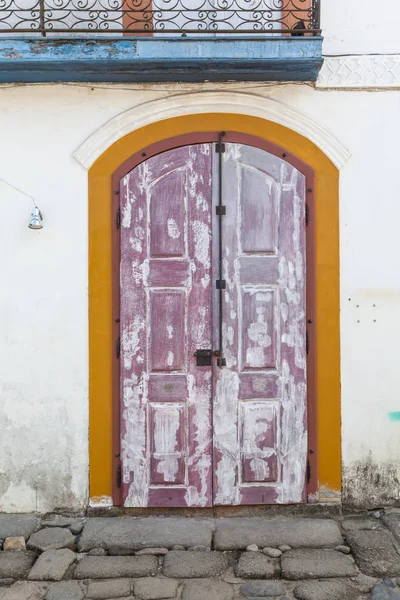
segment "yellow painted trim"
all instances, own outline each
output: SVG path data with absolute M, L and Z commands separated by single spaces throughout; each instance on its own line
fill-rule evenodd
M 112 496 L 112 332 L 111 328 L 112 278 L 111 234 L 112 230 L 111 195 L 111 174 L 128 158 L 145 147 L 165 139 L 189 133 L 227 130 L 254 135 L 281 146 L 308 164 L 316 173 L 316 286 L 317 368 L 319 485 L 327 489 L 341 491 L 340 355 L 339 324 L 339 172 L 323 152 L 309 140 L 284 126 L 256 117 L 233 114 L 216 114 L 212 113 L 177 117 L 148 125 L 121 138 L 97 159 L 89 171 L 89 393 L 90 427 L 89 431 L 90 497 L 103 497 Z

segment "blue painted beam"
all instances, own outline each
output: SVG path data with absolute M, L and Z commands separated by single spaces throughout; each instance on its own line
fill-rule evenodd
M 0 39 L 0 82 L 146 82 L 179 81 L 190 82 L 239 80 L 244 81 L 315 81 L 322 64 L 322 37 L 257 37 L 250 35 L 246 37 L 187 37 L 183 38 L 139 37 L 32 38 L 18 37 Z

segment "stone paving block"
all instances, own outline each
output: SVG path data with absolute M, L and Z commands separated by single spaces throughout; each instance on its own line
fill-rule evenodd
M 282 568 L 282 578 L 292 580 L 342 577 L 355 576 L 357 572 L 352 558 L 334 550 L 324 549 L 303 549 L 299 550 L 292 550 L 284 553 L 281 560 Z
M 66 517 L 62 515 L 58 514 L 50 514 L 45 517 L 41 519 L 41 524 L 40 522 L 42 528 L 53 527 L 68 527 L 76 520 L 75 517 Z
M 136 598 L 132 596 L 128 596 L 130 597 L 127 597 L 123 600 L 136 600 Z M 120 600 L 120 598 L 109 598 L 106 600 Z M 174 599 L 168 599 L 171 600 L 176 600 Z
M 165 556 L 168 552 L 168 549 L 164 548 L 146 548 L 136 552 L 135 554 L 139 556 L 142 555 Z
M 32 568 L 27 579 L 42 581 L 59 581 L 62 579 L 76 559 L 76 554 L 68 549 L 63 549 L 59 550 L 49 550 L 42 553 Z
M 143 578 L 136 581 L 134 585 L 134 595 L 141 600 L 163 600 L 175 597 L 179 585 L 179 581 L 173 579 L 151 578 Z
M 92 600 L 102 600 L 111 598 L 123 598 L 131 595 L 133 583 L 131 579 L 112 579 L 114 580 L 93 581 L 89 581 L 86 598 Z
M 347 555 L 351 553 L 351 549 L 348 546 L 344 545 L 339 545 L 334 549 L 336 550 L 343 553 L 343 554 L 347 554 Z
M 75 536 L 67 529 L 56 527 L 50 527 L 41 530 L 31 535 L 27 545 L 29 549 L 43 552 L 47 550 L 54 550 L 66 548 L 73 550 L 75 547 Z
M 396 588 L 389 587 L 383 584 L 378 584 L 373 587 L 372 591 L 371 600 L 400 600 L 400 589 Z
M 332 548 L 344 542 L 339 527 L 334 520 L 295 518 L 269 519 L 254 517 L 256 518 L 245 518 L 217 519 L 214 540 L 215 549 L 226 550 L 244 549 L 251 544 L 257 544 L 260 548 L 269 547 L 278 547 L 284 545 L 288 545 L 294 548 Z
M 294 597 L 299 600 L 356 600 L 360 597 L 361 593 L 355 584 L 351 581 L 326 580 L 324 581 L 314 581 L 304 582 L 294 588 Z
M 342 522 L 342 526 L 345 531 L 355 531 L 370 530 L 379 529 L 380 525 L 379 521 L 375 519 L 369 519 L 364 517 L 358 518 L 354 517 L 346 519 Z
M 10 537 L 5 539 L 3 546 L 3 550 L 6 551 L 18 551 L 22 550 L 25 551 L 26 549 L 25 538 L 22 536 L 16 536 L 14 537 Z
M 233 596 L 233 590 L 231 586 L 224 582 L 216 580 L 204 580 L 199 581 L 194 580 L 189 582 L 185 582 L 182 596 L 182 600 L 232 600 Z
M 186 547 L 196 545 L 211 546 L 213 526 L 213 521 L 208 519 L 180 518 L 159 518 L 155 517 L 141 518 L 122 517 L 118 518 L 93 518 L 88 520 L 84 527 L 79 544 L 80 551 L 85 552 L 95 547 L 102 547 L 108 549 L 109 554 L 129 554 L 147 547 L 171 549 L 175 545 L 182 545 Z
M 236 575 L 239 577 L 253 579 L 258 579 L 267 578 L 272 579 L 280 576 L 281 569 L 280 564 L 280 560 L 271 558 L 261 553 L 251 552 L 245 552 L 240 556 L 236 570 Z
M 165 556 L 163 566 L 163 574 L 168 577 L 177 578 L 185 578 L 214 577 L 220 575 L 229 567 L 228 559 L 224 554 L 216 552 L 198 552 L 176 551 L 171 551 Z
M 380 577 L 386 575 L 390 577 L 400 576 L 400 556 L 396 551 L 388 531 L 383 530 L 370 530 L 354 531 L 346 533 L 346 538 L 358 565 L 363 573 L 371 576 Z
M 0 578 L 25 579 L 37 557 L 35 553 L 28 551 L 22 551 L 14 553 L 1 551 L 0 554 Z
M 105 549 L 101 548 L 92 548 L 94 549 L 90 550 L 88 554 L 91 556 L 105 556 L 107 555 L 107 551 Z M 81 557 L 85 556 L 83 555 L 85 554 L 80 554 Z
M 384 524 L 388 527 L 394 536 L 396 540 L 400 543 L 400 513 L 396 512 L 397 513 L 390 513 L 382 515 L 382 520 Z
M 366 593 L 370 592 L 372 588 L 377 582 L 376 578 L 360 573 L 356 577 L 352 579 L 360 590 L 361 592 Z
M 82 532 L 84 525 L 86 521 L 84 520 L 77 520 L 79 521 L 74 521 L 70 526 L 69 528 L 72 534 L 74 535 L 78 535 Z
M 242 595 L 249 597 L 268 597 L 266 598 L 281 596 L 285 593 L 284 585 L 280 582 L 272 581 L 251 581 L 247 582 L 240 587 L 240 591 Z
M 39 524 L 39 520 L 35 515 L 23 514 L 14 515 L 12 514 L 0 514 L 0 539 L 4 539 L 8 537 L 13 537 L 22 536 L 26 539 L 28 539 L 32 533 L 36 531 Z
M 236 567 L 236 563 L 234 567 L 230 566 L 229 567 L 226 572 L 222 575 L 221 579 L 226 582 L 229 583 L 240 584 L 245 582 L 246 581 L 242 578 L 237 577 L 235 571 Z
M 277 558 L 281 556 L 282 555 L 282 551 L 276 548 L 265 548 L 261 550 L 265 555 L 269 556 L 272 558 Z
M 153 576 L 157 573 L 158 562 L 157 558 L 153 556 L 86 556 L 79 561 L 74 573 L 74 579 L 95 579 L 116 578 Z
M 84 592 L 81 586 L 78 582 L 74 581 L 61 581 L 50 586 L 47 592 L 46 600 L 82 600 L 84 597 Z
M 33 582 L 19 581 L 14 584 L 11 588 L 4 588 L 0 589 L 0 600 L 41 600 L 44 598 L 46 590 L 48 584 L 45 584 L 37 582 Z

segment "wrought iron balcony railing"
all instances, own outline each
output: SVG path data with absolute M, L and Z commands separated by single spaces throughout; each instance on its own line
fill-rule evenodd
M 311 36 L 320 34 L 319 0 L 0 0 L 0 36 L 19 34 L 52 37 L 91 35 L 97 34 L 147 36 L 225 35 L 230 34 L 268 36 Z

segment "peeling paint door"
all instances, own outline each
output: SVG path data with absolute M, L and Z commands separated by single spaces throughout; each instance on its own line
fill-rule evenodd
M 222 294 L 222 316 L 223 352 L 227 367 L 214 369 L 214 504 L 224 505 L 290 503 L 306 501 L 306 467 L 307 445 L 306 395 L 305 196 L 305 177 L 288 163 L 262 150 L 244 145 L 226 143 L 222 155 L 222 202 L 226 207 L 226 215 L 222 217 L 222 274 L 227 286 Z M 213 153 L 213 173 L 217 173 L 219 157 Z M 213 271 L 218 272 L 218 256 L 214 252 Z M 219 305 L 219 292 L 214 290 L 214 307 Z M 216 221 L 213 228 L 213 240 L 219 235 Z M 214 204 L 218 204 L 217 191 L 214 186 Z M 218 330 L 213 343 L 218 345 Z
M 211 143 L 174 149 L 149 159 L 134 169 L 121 180 L 120 189 L 122 215 L 121 224 L 121 434 L 122 491 L 124 506 L 209 506 L 212 502 L 211 366 L 196 367 L 195 351 L 211 347 Z
M 305 177 L 292 166 L 265 151 L 245 145 L 226 143 L 221 154 L 215 144 L 192 145 L 164 152 L 140 164 L 120 181 L 121 211 L 121 438 L 122 494 L 124 506 L 195 506 L 288 503 L 305 501 L 307 436 L 306 416 L 305 249 Z M 208 364 L 198 365 L 195 354 L 198 349 L 220 350 L 220 325 L 222 333 L 222 354 L 227 364 L 218 367 L 215 355 Z M 215 284 L 220 274 L 220 258 L 225 289 L 219 291 Z M 217 217 L 216 205 L 222 201 L 226 213 Z

